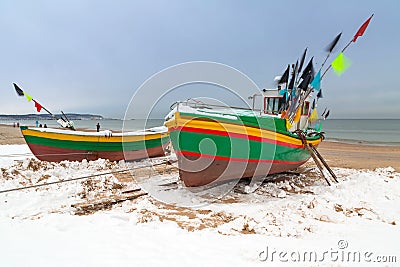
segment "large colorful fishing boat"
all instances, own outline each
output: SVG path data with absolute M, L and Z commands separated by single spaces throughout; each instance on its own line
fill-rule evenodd
M 304 140 L 302 135 L 290 131 L 287 127 L 286 119 L 272 113 L 258 113 L 252 110 L 236 109 L 197 107 L 188 102 L 178 103 L 169 115 L 165 124 L 169 129 L 172 145 L 177 156 L 181 179 L 187 187 L 200 186 L 222 181 L 248 177 L 260 177 L 271 174 L 293 170 L 307 161 L 310 157 L 310 153 L 305 147 L 305 142 L 315 147 L 324 139 L 321 133 L 314 131 L 309 131 Z M 304 124 L 308 116 L 308 111 L 304 112 L 303 118 Z M 267 102 L 275 97 L 265 96 Z M 281 97 L 276 97 L 278 104 Z
M 73 161 L 90 160 L 96 160 L 100 158 L 107 159 L 111 161 L 128 160 L 136 160 L 144 158 L 153 157 L 164 156 L 164 150 L 169 142 L 169 136 L 166 128 L 162 126 L 153 128 L 143 131 L 120 133 L 114 133 L 108 130 L 96 132 L 70 130 L 49 128 L 33 128 L 25 126 L 20 126 L 22 133 L 31 151 L 39 160 L 55 162 L 59 162 L 65 160 Z
M 298 62 L 288 66 L 281 77 L 276 78 L 277 85 L 275 89 L 265 89 L 260 93 L 254 95 L 248 99 L 253 99 L 253 106 L 249 109 L 243 108 L 221 107 L 214 105 L 208 105 L 194 101 L 178 102 L 166 118 L 165 126 L 169 129 L 172 145 L 178 158 L 180 177 L 187 186 L 201 186 L 223 181 L 248 177 L 261 177 L 271 174 L 292 170 L 300 166 L 312 157 L 329 185 L 330 184 L 322 167 L 323 164 L 337 183 L 336 177 L 316 148 L 323 139 L 315 103 L 322 97 L 320 82 L 331 66 L 339 75 L 349 66 L 348 59 L 342 54 L 350 44 L 356 42 L 357 38 L 363 35 L 372 17 L 372 15 L 359 29 L 351 40 L 325 70 L 321 75 L 322 69 L 341 36 L 340 32 L 326 49 L 327 55 L 318 72 L 314 73 L 313 56 L 302 72 L 307 48 Z M 254 106 L 256 96 L 262 98 L 262 106 L 256 110 Z M 327 118 L 329 111 L 325 110 L 322 114 L 322 120 Z

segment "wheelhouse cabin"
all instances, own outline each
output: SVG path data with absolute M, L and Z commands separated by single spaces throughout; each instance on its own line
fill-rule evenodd
M 279 89 L 263 89 L 262 98 L 262 106 L 261 114 L 265 115 L 276 116 L 282 117 L 282 112 L 285 108 L 286 100 L 284 95 L 279 94 Z M 304 102 L 302 107 L 300 121 L 296 123 L 288 130 L 293 131 L 297 129 L 303 129 L 307 128 L 308 124 L 308 120 L 310 109 L 310 104 L 311 94 Z

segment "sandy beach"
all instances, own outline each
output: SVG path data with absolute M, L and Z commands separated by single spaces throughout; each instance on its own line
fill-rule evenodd
M 400 146 L 392 146 L 356 144 L 351 144 L 336 142 L 324 141 L 318 148 L 321 153 L 330 165 L 332 167 L 337 167 L 361 169 L 368 169 L 372 170 L 378 168 L 393 167 L 396 171 L 400 171 Z M 0 145 L 19 144 L 25 144 L 25 142 L 19 128 L 7 125 L 0 125 Z
M 319 151 L 328 162 L 331 167 L 337 167 L 361 169 L 368 169 L 372 170 L 378 168 L 393 167 L 396 171 L 400 171 L 400 146 L 389 146 L 357 144 L 348 144 L 346 143 L 323 141 L 318 149 Z
M 0 145 L 22 144 L 25 144 L 25 141 L 23 137 L 19 128 L 8 125 L 0 125 Z

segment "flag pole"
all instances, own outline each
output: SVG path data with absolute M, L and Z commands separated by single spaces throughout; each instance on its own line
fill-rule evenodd
M 288 117 L 291 123 L 294 121 L 295 116 L 297 113 L 299 108 L 301 108 L 305 100 L 305 99 L 310 93 L 308 89 L 306 89 L 305 88 L 306 92 L 303 92 L 303 89 L 300 88 L 299 96 L 294 100 L 297 100 L 292 103 L 293 107 L 292 112 L 289 112 Z M 312 57 L 307 65 L 303 71 L 302 76 L 301 74 L 300 78 L 304 75 L 306 74 L 305 78 L 304 76 L 302 83 L 305 79 L 307 79 L 310 71 L 313 70 L 313 64 L 312 62 L 314 57 Z M 305 86 L 308 88 L 308 84 Z M 306 53 L 302 54 L 305 55 L 305 54 Z
M 293 73 L 294 77 L 291 78 L 295 79 L 293 81 L 293 87 L 290 92 L 289 99 L 288 101 L 291 101 L 289 107 L 288 105 L 287 113 L 286 117 L 288 118 L 291 117 L 294 107 L 297 104 L 293 102 L 297 102 L 297 95 L 296 97 L 297 91 L 297 86 L 300 79 L 300 75 L 299 75 L 302 69 L 305 59 L 307 53 L 308 47 L 306 47 L 301 57 L 299 65 L 294 69 Z M 296 67 L 297 66 L 298 60 L 296 63 Z M 293 94 L 294 92 L 294 96 Z
M 57 120 L 57 117 L 53 114 L 46 108 L 43 106 L 41 106 L 42 108 L 43 109 L 53 117 L 53 119 Z M 34 100 L 33 98 L 32 100 Z
M 331 52 L 329 52 L 321 66 L 319 71 L 321 71 L 326 62 L 330 56 L 331 54 Z
M 70 121 L 67 116 L 66 116 L 62 110 L 61 111 L 62 115 L 64 116 L 67 122 L 71 122 Z M 62 118 L 62 117 L 61 116 L 61 118 Z
M 66 121 L 61 115 L 60 118 L 56 118 L 58 117 L 56 116 L 48 110 L 48 109 L 41 105 L 41 108 L 51 115 L 53 119 L 57 121 L 62 127 L 72 129 L 70 130 L 75 130 L 75 129 L 73 125 L 69 120 Z M 59 120 L 61 119 L 65 124 L 60 123 Z M 31 99 L 34 101 L 35 101 L 35 99 Z

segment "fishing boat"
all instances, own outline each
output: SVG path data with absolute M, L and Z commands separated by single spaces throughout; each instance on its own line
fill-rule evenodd
M 189 102 L 179 102 L 168 116 L 165 123 L 169 130 L 171 142 L 178 159 L 180 179 L 189 187 L 208 185 L 215 182 L 220 182 L 248 177 L 261 177 L 271 174 L 283 172 L 295 169 L 307 161 L 310 157 L 310 153 L 306 148 L 302 136 L 287 129 L 286 120 L 277 115 L 268 112 L 261 114 L 251 110 L 232 108 L 227 109 L 222 107 L 218 108 L 205 105 L 201 107 Z M 323 134 L 311 130 L 306 137 L 306 143 L 316 148 L 323 139 Z M 308 112 L 303 117 L 308 117 Z M 267 99 L 271 97 L 263 96 Z
M 169 130 L 171 142 L 178 159 L 179 171 L 180 178 L 186 186 L 193 187 L 217 184 L 221 182 L 249 177 L 262 178 L 269 174 L 279 173 L 295 169 L 306 162 L 312 157 L 326 181 L 330 185 L 322 166 L 328 170 L 335 182 L 337 178 L 316 149 L 324 138 L 316 108 L 316 103 L 322 96 L 320 84 L 323 77 L 331 67 L 340 74 L 348 67 L 347 60 L 343 53 L 350 44 L 356 42 L 357 38 L 362 36 L 371 19 L 373 14 L 360 28 L 351 40 L 342 50 L 325 71 L 321 74 L 322 69 L 341 36 L 340 32 L 326 49 L 327 55 L 318 72 L 314 73 L 313 56 L 302 72 L 307 50 L 306 48 L 299 63 L 298 59 L 295 64 L 288 65 L 282 76 L 277 79 L 277 88 L 267 89 L 248 98 L 253 100 L 252 108 L 226 107 L 193 101 L 176 102 L 171 111 L 166 117 L 165 125 Z M 255 109 L 255 97 L 261 97 L 262 102 L 261 108 Z M 325 109 L 322 115 L 322 119 L 326 119 L 330 113 Z
M 166 127 L 162 126 L 139 131 L 119 133 L 108 130 L 102 131 L 99 130 L 100 125 L 98 124 L 97 132 L 78 130 L 75 129 L 73 121 L 69 120 L 65 113 L 61 110 L 61 115 L 55 115 L 42 105 L 29 94 L 23 90 L 16 83 L 12 83 L 18 96 L 24 96 L 29 102 L 33 102 L 37 111 L 45 110 L 63 129 L 20 126 L 23 137 L 32 152 L 39 160 L 54 162 L 59 162 L 65 160 L 73 161 L 94 160 L 101 158 L 113 161 L 125 160 L 130 161 L 146 158 L 164 156 L 164 151 L 169 143 L 169 135 Z
M 100 158 L 107 159 L 111 161 L 128 160 L 135 160 L 152 157 L 164 156 L 164 150 L 169 142 L 169 136 L 166 128 L 162 126 L 140 131 L 120 133 L 115 133 L 109 130 L 96 132 L 63 129 L 47 128 L 37 128 L 22 126 L 20 128 L 27 144 L 34 155 L 40 160 L 54 162 L 59 162 L 65 160 L 73 161 L 92 160 L 96 160 Z

